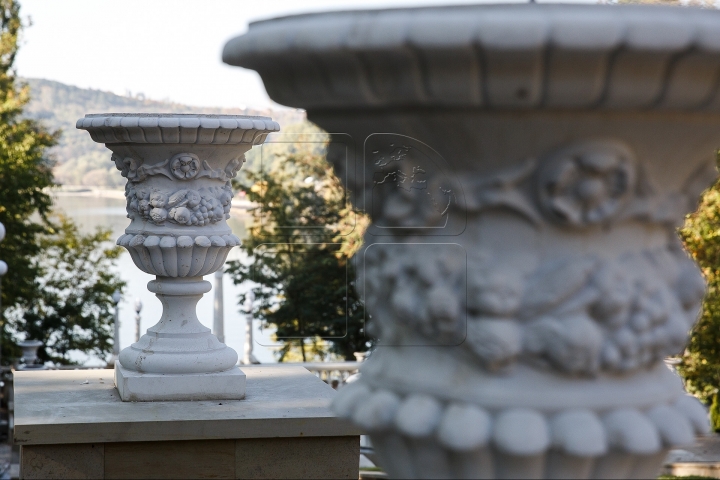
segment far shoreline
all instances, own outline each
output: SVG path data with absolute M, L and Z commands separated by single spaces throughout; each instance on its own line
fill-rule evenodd
M 125 193 L 124 188 L 118 187 L 75 185 L 60 185 L 56 187 L 44 189 L 50 196 L 60 197 L 71 196 L 105 198 L 125 199 Z M 231 214 L 239 216 L 249 215 L 249 211 L 259 205 L 244 199 L 237 198 L 237 195 L 232 201 Z

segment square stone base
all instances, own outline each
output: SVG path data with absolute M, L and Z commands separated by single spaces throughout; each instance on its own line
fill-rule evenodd
M 246 376 L 237 366 L 229 370 L 217 373 L 199 374 L 171 374 L 141 373 L 125 369 L 118 361 L 115 365 L 115 385 L 122 401 L 189 401 L 212 400 L 239 400 L 245 398 L 245 390 Z
M 270 438 L 227 440 L 136 442 L 85 444 L 21 445 L 20 463 L 21 477 L 26 480 L 45 479 L 170 479 L 185 478 L 208 479 L 347 479 L 358 480 L 359 438 L 355 436 L 335 436 L 331 437 Z
M 122 402 L 113 380 L 117 372 L 112 370 L 60 370 L 16 371 L 14 375 L 15 424 L 13 442 L 20 446 L 21 479 L 95 479 L 134 478 L 153 479 L 199 478 L 304 479 L 337 478 L 358 479 L 361 431 L 353 425 L 336 417 L 329 406 L 337 392 L 303 367 L 288 365 L 247 365 L 242 367 L 247 378 L 245 399 L 184 402 L 140 403 Z M 138 380 L 121 376 L 125 380 Z

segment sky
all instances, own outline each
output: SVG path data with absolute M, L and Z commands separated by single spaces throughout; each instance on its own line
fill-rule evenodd
M 20 0 L 22 16 L 33 23 L 24 32 L 15 66 L 20 76 L 49 79 L 76 86 L 109 91 L 122 95 L 140 93 L 149 99 L 168 100 L 194 106 L 233 107 L 266 107 L 275 105 L 267 95 L 259 77 L 255 72 L 221 63 L 221 50 L 228 39 L 246 32 L 251 21 L 286 15 L 314 11 L 443 4 L 437 0 L 130 0 Z M 475 3 L 479 1 L 454 0 L 452 4 Z

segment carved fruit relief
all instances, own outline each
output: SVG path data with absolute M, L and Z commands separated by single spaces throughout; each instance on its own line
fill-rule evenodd
M 183 225 L 202 226 L 216 223 L 228 218 L 233 194 L 229 183 L 221 187 L 204 187 L 197 190 L 189 189 L 180 189 L 173 192 L 154 188 L 144 185 L 134 185 L 128 182 L 126 190 L 128 217 L 133 219 L 138 217 L 158 225 L 168 222 Z
M 413 334 L 443 344 L 460 344 L 488 370 L 506 367 L 519 361 L 572 374 L 592 375 L 602 371 L 624 372 L 653 365 L 667 356 L 681 352 L 686 342 L 688 332 L 699 314 L 705 290 L 703 278 L 693 262 L 678 248 L 659 248 L 625 254 L 613 259 L 599 259 L 591 255 L 547 262 L 527 274 L 508 271 L 507 266 L 486 256 L 471 258 L 467 266 L 450 260 L 442 248 L 426 249 L 421 260 L 403 244 L 377 244 L 368 249 L 365 258 L 364 285 L 366 302 L 385 310 L 383 315 L 378 314 L 375 328 L 384 343 L 404 342 Z

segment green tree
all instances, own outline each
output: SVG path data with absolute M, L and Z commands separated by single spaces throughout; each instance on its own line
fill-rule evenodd
M 51 219 L 52 205 L 49 189 L 54 185 L 52 173 L 53 162 L 45 156 L 46 149 L 58 142 L 59 132 L 51 133 L 36 121 L 23 117 L 23 109 L 29 99 L 29 87 L 17 85 L 13 64 L 22 27 L 19 4 L 14 0 L 0 0 L 0 220 L 6 228 L 7 236 L 0 244 L 0 258 L 8 263 L 8 273 L 2 281 L 2 306 L 8 310 L 8 321 L 1 324 L 3 363 L 7 364 L 10 357 L 20 355 L 14 342 L 23 338 L 44 340 L 49 346 L 41 353 L 41 358 L 67 363 L 69 349 L 78 349 L 101 354 L 110 350 L 106 330 L 113 317 L 107 314 L 113 289 L 123 287 L 117 276 L 109 273 L 108 267 L 117 256 L 117 250 L 103 248 L 108 232 L 82 237 L 68 219 Z M 71 280 L 60 280 L 68 275 L 74 276 Z
M 40 246 L 35 238 L 46 230 L 45 224 L 53 202 L 45 190 L 53 184 L 51 169 L 52 165 L 43 155 L 45 149 L 55 144 L 58 134 L 51 134 L 35 122 L 21 118 L 23 106 L 28 102 L 28 88 L 16 88 L 12 65 L 17 49 L 17 41 L 21 27 L 18 4 L 14 1 L 0 0 L 0 219 L 9 234 L 0 245 L 0 258 L 7 262 L 9 267 L 8 279 L 4 282 L 2 305 L 12 305 L 21 299 L 30 299 L 35 291 L 33 283 L 39 272 L 30 259 L 40 252 Z M 34 213 L 41 218 L 40 222 L 29 220 Z
M 709 285 L 703 307 L 702 316 L 694 328 L 687 348 L 678 369 L 684 379 L 687 390 L 706 403 L 710 402 L 720 386 L 720 181 L 704 192 L 698 210 L 687 217 L 684 227 L 680 231 L 680 235 L 687 249 L 700 267 Z
M 257 157 L 248 162 L 255 166 L 244 173 L 244 178 L 235 186 L 246 190 L 248 199 L 261 205 L 252 211 L 252 223 L 242 247 L 248 257 L 248 262 L 233 262 L 228 270 L 233 275 L 235 283 L 254 282 L 257 302 L 256 312 L 263 325 L 276 327 L 276 338 L 284 343 L 278 354 L 279 361 L 294 359 L 325 359 L 328 353 L 350 360 L 354 359 L 353 352 L 368 350 L 369 341 L 364 332 L 363 309 L 354 285 L 355 271 L 351 257 L 361 244 L 367 218 L 353 211 L 343 186 L 324 157 L 328 139 L 317 127 L 302 124 L 285 130 L 296 135 L 292 143 L 269 144 L 263 147 L 262 162 Z
M 112 348 L 112 339 L 113 306 L 111 298 L 114 291 L 122 289 L 124 284 L 111 269 L 122 250 L 109 243 L 111 231 L 99 229 L 92 235 L 80 235 L 77 228 L 67 217 L 59 216 L 53 220 L 47 232 L 39 236 L 40 254 L 32 258 L 32 265 L 39 273 L 35 280 L 36 292 L 32 302 L 10 308 L 7 313 L 10 332 L 16 337 L 24 334 L 29 338 L 41 340 L 45 345 L 38 353 L 41 360 L 64 364 L 71 363 L 69 352 L 77 350 L 103 358 Z

